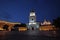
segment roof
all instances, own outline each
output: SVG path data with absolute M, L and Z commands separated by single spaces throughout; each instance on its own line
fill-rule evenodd
M 35 12 L 34 8 L 33 10 L 32 8 L 30 12 Z
M 12 22 L 4 21 L 0 20 L 1 23 L 5 23 L 16 24 L 22 24 L 17 22 Z
M 50 25 L 52 23 L 50 21 L 44 20 L 44 22 L 40 24 L 43 25 Z

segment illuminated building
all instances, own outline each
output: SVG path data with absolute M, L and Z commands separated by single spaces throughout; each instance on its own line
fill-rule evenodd
M 27 27 L 19 27 L 18 30 L 21 31 L 26 31 L 27 29 Z
M 50 30 L 55 30 L 54 24 L 53 26 L 50 21 L 48 21 L 44 20 L 43 24 L 42 22 L 40 27 L 39 30 L 49 31 Z
M 34 10 L 31 10 L 29 17 L 29 22 L 27 28 L 31 30 L 34 30 L 39 28 L 39 23 L 36 22 L 36 15 Z
M 15 24 L 22 24 L 20 23 L 13 22 L 1 21 L 0 19 L 0 30 L 4 30 L 3 27 L 4 25 L 8 25 L 8 31 L 12 31 L 11 30 Z
M 50 21 L 43 20 L 45 21 L 41 23 L 41 27 L 39 23 L 40 22 L 36 22 L 36 15 L 34 10 L 31 10 L 30 12 L 29 19 L 29 23 L 25 24 L 28 26 L 26 27 L 22 27 L 22 26 L 17 28 L 19 29 L 17 30 L 22 31 L 26 31 L 27 29 L 32 30 L 38 30 L 36 29 L 43 30 L 53 30 L 57 29 L 53 26 L 55 25 L 52 25 Z M 13 26 L 16 24 L 22 24 L 20 23 L 13 22 L 1 21 L 0 19 L 0 30 L 4 30 L 3 27 L 4 25 L 8 25 L 9 27 L 8 26 L 8 31 L 12 31 L 10 30 L 15 27 Z

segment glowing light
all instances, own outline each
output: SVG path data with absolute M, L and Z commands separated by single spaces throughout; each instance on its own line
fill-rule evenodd
M 38 29 L 41 30 L 47 31 L 52 30 L 57 30 L 51 26 L 42 26 Z
M 51 22 L 44 20 L 44 22 L 40 24 L 43 25 L 50 25 L 51 23 Z
M 35 16 L 35 13 L 30 13 L 30 16 Z
M 32 23 L 35 24 L 37 23 Z
M 36 24 L 36 22 L 31 23 L 33 22 L 29 23 L 29 25 L 34 24 Z
M 31 25 L 31 23 L 28 24 Z
M 0 30 L 5 30 L 2 28 L 0 28 Z
M 26 31 L 28 29 L 25 27 L 19 27 L 19 31 Z

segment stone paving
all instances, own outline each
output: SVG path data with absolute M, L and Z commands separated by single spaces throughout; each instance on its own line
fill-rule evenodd
M 56 35 L 58 34 L 53 31 L 28 31 L 30 30 L 24 32 L 12 31 L 13 32 L 7 31 L 0 31 L 0 40 L 60 40 L 60 36 L 58 36 Z

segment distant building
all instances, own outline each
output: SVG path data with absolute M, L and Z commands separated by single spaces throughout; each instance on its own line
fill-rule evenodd
M 46 18 L 43 23 L 40 24 L 43 25 L 51 25 L 51 22 L 46 20 Z
M 47 31 L 51 30 L 55 30 L 54 24 L 53 26 L 52 23 L 50 21 L 44 20 L 44 22 L 42 22 L 40 27 L 39 30 L 46 30 L 44 31 L 49 30 Z
M 1 21 L 0 19 L 0 30 L 4 30 L 3 27 L 4 25 L 8 25 L 9 27 L 8 26 L 8 31 L 11 31 L 12 27 L 14 30 L 14 25 L 18 24 L 21 26 L 19 28 L 18 26 L 18 31 L 26 31 L 27 29 L 32 30 L 53 30 L 57 29 L 53 26 L 55 25 L 52 25 L 52 23 L 50 21 L 44 20 L 44 22 L 40 23 L 36 21 L 36 15 L 34 10 L 31 10 L 29 16 L 29 21 L 26 25 L 28 26 L 26 27 L 27 26 L 22 26 L 19 24 L 22 24 L 17 22 L 13 22 Z
M 8 31 L 12 31 L 11 30 L 15 24 L 20 24 L 22 23 L 14 22 L 9 22 L 0 20 L 0 30 L 4 30 L 3 27 L 4 25 L 8 25 Z
M 30 13 L 29 18 L 29 22 L 27 28 L 31 30 L 34 30 L 39 28 L 39 23 L 36 22 L 36 15 L 34 10 L 31 10 Z

